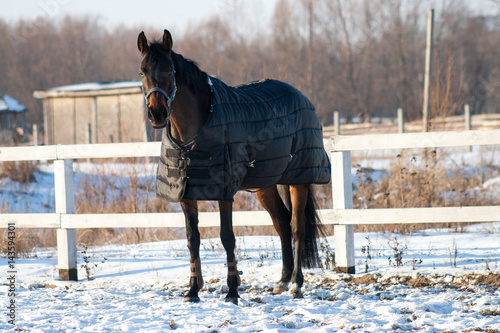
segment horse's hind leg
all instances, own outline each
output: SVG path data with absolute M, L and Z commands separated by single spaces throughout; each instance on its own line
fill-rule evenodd
M 270 215 L 276 230 L 280 237 L 282 250 L 282 259 L 283 265 L 281 278 L 277 286 L 274 288 L 273 293 L 278 294 L 288 290 L 288 285 L 291 280 L 294 267 L 293 257 L 292 242 L 291 244 L 292 235 L 290 221 L 291 223 L 291 212 L 286 207 L 281 199 L 276 186 L 272 186 L 267 188 L 258 190 L 257 195 L 259 200 L 262 205 Z
M 228 272 L 227 282 L 229 289 L 229 291 L 225 299 L 229 302 L 231 302 L 237 305 L 239 296 L 237 289 L 241 282 L 236 264 L 237 262 L 234 254 L 235 246 L 235 237 L 232 225 L 232 202 L 228 201 L 219 201 L 220 215 L 221 219 L 220 234 L 221 240 L 226 251 Z
M 182 200 L 181 206 L 185 216 L 186 224 L 186 231 L 188 246 L 190 253 L 190 270 L 191 274 L 190 279 L 190 289 L 184 298 L 184 302 L 199 302 L 200 300 L 198 292 L 203 286 L 203 279 L 201 269 L 201 264 L 199 255 L 200 241 L 200 234 L 198 228 L 198 207 L 196 201 L 186 200 Z
M 294 256 L 294 268 L 291 281 L 292 283 L 292 288 L 291 293 L 295 298 L 299 298 L 303 297 L 301 290 L 304 280 L 302 270 L 302 259 L 306 236 L 306 219 L 305 210 L 308 197 L 308 193 L 309 189 L 308 185 L 295 185 L 290 187 L 290 193 L 292 209 L 292 217 L 291 222 L 292 230 L 292 234 L 294 241 L 294 247 L 295 251 Z

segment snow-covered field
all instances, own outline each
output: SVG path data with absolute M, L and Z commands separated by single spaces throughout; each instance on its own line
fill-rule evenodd
M 438 332 L 500 332 L 500 293 L 498 289 L 500 274 L 500 222 L 467 227 L 463 234 L 447 230 L 430 230 L 415 232 L 411 236 L 377 233 L 356 233 L 356 275 L 348 275 L 320 269 L 306 270 L 305 298 L 296 300 L 290 294 L 272 295 L 270 291 L 280 277 L 281 263 L 278 237 L 268 236 L 248 236 L 237 238 L 239 269 L 243 271 L 239 305 L 225 302 L 225 254 L 218 239 L 203 240 L 201 257 L 206 284 L 200 295 L 202 301 L 196 304 L 184 303 L 182 297 L 187 288 L 189 269 L 186 241 L 174 241 L 129 245 L 117 245 L 89 248 L 87 264 L 79 254 L 79 282 L 61 282 L 57 278 L 55 249 L 39 250 L 29 258 L 17 259 L 16 326 L 18 330 L 30 332 L 161 332 L 173 330 L 181 332 Z M 396 237 L 402 252 L 401 266 L 396 266 L 393 247 Z M 0 323 L 0 330 L 9 332 L 12 328 L 5 313 Z M 1 259 L 0 277 L 8 277 L 7 259 Z M 7 286 L 1 286 L 3 309 L 8 305 Z M 360 248 L 369 246 L 370 258 Z M 333 247 L 333 238 L 321 241 Z M 89 267 L 92 280 L 88 280 L 85 266 Z
M 112 245 L 79 250 L 79 282 L 58 281 L 56 249 L 38 249 L 26 257 L 15 259 L 16 296 L 9 296 L 9 283 L 0 286 L 2 313 L 0 331 L 53 332 L 162 332 L 174 330 L 180 332 L 337 332 L 500 332 L 500 222 L 465 227 L 460 233 L 455 230 L 425 230 L 406 235 L 383 233 L 355 233 L 356 275 L 337 274 L 328 269 L 306 270 L 305 294 L 303 299 L 294 299 L 290 294 L 272 295 L 270 291 L 280 276 L 281 266 L 279 238 L 270 236 L 246 236 L 237 238 L 238 267 L 243 273 L 239 305 L 224 302 L 226 273 L 224 252 L 219 239 L 203 239 L 201 255 L 205 286 L 200 295 L 202 302 L 195 304 L 183 303 L 183 295 L 187 289 L 189 270 L 189 257 L 185 240 L 128 245 Z M 37 182 L 28 185 L 15 183 L 5 178 L 0 183 L 0 206 L 10 212 L 54 212 L 53 172 L 47 163 L 36 175 Z M 450 151 L 445 162 L 455 167 L 473 167 L 485 162 L 498 165 L 500 155 L 497 148 L 484 151 L 475 147 L 474 152 Z M 363 166 L 385 171 L 397 152 L 362 152 L 354 157 L 364 161 Z M 94 166 L 82 163 L 76 165 L 75 184 L 84 177 L 103 172 Z M 116 184 L 126 187 L 130 168 L 125 165 L 111 165 L 112 172 L 119 178 Z M 6 283 L 11 275 L 7 258 L 0 258 L 0 276 Z M 154 174 L 155 164 L 146 164 L 133 175 L 147 178 Z M 323 259 L 336 247 L 333 238 L 322 239 Z M 498 195 L 500 178 L 484 181 L 492 195 Z M 16 303 L 15 326 L 10 325 L 7 306 L 12 299 Z

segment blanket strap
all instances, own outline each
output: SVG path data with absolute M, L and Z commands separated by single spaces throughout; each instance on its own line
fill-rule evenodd
M 187 169 L 179 169 L 169 168 L 168 171 L 168 177 L 177 178 L 189 178 L 206 179 L 210 178 L 210 171 L 208 168 L 200 169 L 193 169 L 195 168 Z

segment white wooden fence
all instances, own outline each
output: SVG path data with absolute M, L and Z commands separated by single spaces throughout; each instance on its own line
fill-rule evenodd
M 444 222 L 486 222 L 500 220 L 500 206 L 480 207 L 453 207 L 374 209 L 352 209 L 351 150 L 392 149 L 458 146 L 491 145 L 500 145 L 500 130 L 485 131 L 443 132 L 349 136 L 335 136 L 331 140 L 325 140 L 325 147 L 331 151 L 333 209 L 325 209 L 320 211 L 324 224 L 334 224 L 335 238 L 335 256 L 338 271 L 354 273 L 354 243 L 353 224 L 433 223 Z M 59 276 L 61 280 L 77 280 L 76 228 L 148 227 L 185 227 L 183 213 L 89 214 L 75 214 L 73 171 L 73 159 L 135 157 L 158 156 L 160 151 L 160 142 L 152 143 L 131 143 L 45 146 L 31 147 L 0 147 L 0 161 L 50 160 L 54 162 L 55 213 L 25 214 L 0 214 L 0 228 L 7 228 L 9 223 L 15 222 L 16 228 L 57 228 L 57 237 Z M 240 226 L 273 225 L 265 211 L 233 212 L 233 225 Z M 210 227 L 219 226 L 219 214 L 215 212 L 206 212 L 199 215 L 200 227 Z
M 488 145 L 500 145 L 500 130 L 491 130 L 489 131 L 435 132 L 399 134 L 381 134 L 350 136 L 334 136 L 331 156 L 332 164 L 332 193 L 334 209 L 321 212 L 324 220 L 334 225 L 335 235 L 335 260 L 339 271 L 354 273 L 354 241 L 353 224 L 388 224 L 411 223 L 472 222 L 488 222 L 500 220 L 500 206 L 458 207 L 406 208 L 372 209 L 352 209 L 351 150 L 427 148 Z

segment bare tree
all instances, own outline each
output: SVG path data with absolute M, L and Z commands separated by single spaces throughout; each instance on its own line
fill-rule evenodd
M 189 58 L 196 60 L 204 70 L 233 85 L 268 77 L 284 80 L 304 92 L 314 103 L 321 121 L 326 124 L 331 123 L 333 110 L 341 110 L 349 121 L 356 116 L 363 120 L 393 112 L 401 106 L 409 119 L 420 119 L 424 61 L 425 27 L 425 5 L 436 5 L 436 22 L 434 72 L 431 83 L 431 102 L 433 114 L 439 116 L 461 112 L 463 102 L 470 103 L 473 112 L 500 112 L 500 58 L 497 53 L 500 42 L 500 28 L 498 16 L 478 16 L 461 0 L 426 1 L 412 0 L 277 0 L 270 27 L 259 27 L 253 22 L 242 22 L 252 8 L 240 0 L 226 0 L 226 9 L 187 29 L 185 35 L 175 35 L 175 49 Z M 42 104 L 32 97 L 32 91 L 62 85 L 93 81 L 136 80 L 139 58 L 135 42 L 138 31 L 145 30 L 160 37 L 161 31 L 151 27 L 122 27 L 108 31 L 100 19 L 93 17 L 65 17 L 55 21 L 42 18 L 9 22 L 0 19 L 0 92 L 12 95 L 28 108 L 28 122 L 42 122 Z M 498 4 L 498 0 L 490 0 L 492 4 Z

